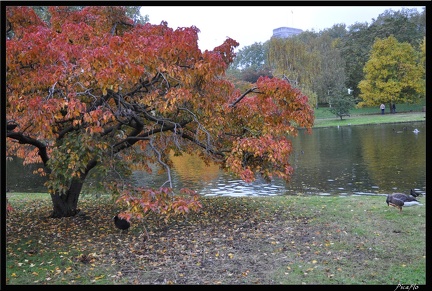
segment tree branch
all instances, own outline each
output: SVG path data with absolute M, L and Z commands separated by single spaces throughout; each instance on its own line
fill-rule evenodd
M 252 92 L 258 88 L 256 87 L 249 89 L 238 98 L 233 103 L 228 106 L 231 107 L 235 107 L 235 105 L 241 101 L 246 95 Z
M 213 149 L 209 149 L 207 145 L 201 142 L 189 135 L 185 133 L 181 133 L 181 137 L 182 137 L 194 143 L 204 149 L 209 153 L 214 155 L 215 156 L 219 156 L 222 158 L 226 157 L 225 156 L 222 151 L 216 151 Z
M 17 140 L 20 144 L 27 144 L 32 145 L 38 148 L 39 149 L 38 153 L 41 158 L 44 165 L 45 166 L 46 166 L 49 159 L 47 152 L 46 145 L 38 140 L 24 135 L 20 132 L 7 132 L 7 137 Z
M 172 122 L 173 124 L 171 125 L 163 124 L 160 128 L 148 131 L 138 135 L 139 134 L 129 134 L 129 136 L 123 140 L 111 146 L 116 149 L 112 152 L 117 153 L 126 148 L 128 148 L 135 144 L 137 142 L 141 140 L 149 140 L 151 135 L 161 132 L 169 131 L 173 131 L 178 127 L 183 127 L 188 123 L 191 121 L 185 121 L 180 123 L 176 123 Z
M 166 168 L 168 176 L 168 181 L 165 182 L 162 186 L 167 182 L 169 182 L 170 186 L 170 188 L 173 188 L 171 176 L 170 168 L 166 163 L 162 161 L 160 152 L 159 152 L 153 144 L 153 138 L 151 138 L 150 141 L 150 145 L 154 152 L 156 153 L 158 158 L 158 162 Z

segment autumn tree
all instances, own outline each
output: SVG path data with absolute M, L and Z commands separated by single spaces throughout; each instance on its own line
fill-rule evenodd
M 408 43 L 399 43 L 394 36 L 389 36 L 388 38 L 376 40 L 372 48 L 370 57 L 364 68 L 365 79 L 360 82 L 359 87 L 361 91 L 360 96 L 363 100 L 357 105 L 362 106 L 374 106 L 387 102 L 390 106 L 395 103 L 415 103 L 423 96 L 425 89 L 423 63 L 420 61 L 421 57 L 421 52 L 417 51 Z
M 345 60 L 341 57 L 341 53 L 339 47 L 342 38 L 338 35 L 344 30 L 344 26 L 338 26 L 336 25 L 331 28 L 321 31 L 315 39 L 314 44 L 320 53 L 321 65 L 320 73 L 318 75 L 315 79 L 314 85 L 314 89 L 317 93 L 319 102 L 324 103 L 335 104 L 333 99 L 335 98 L 339 99 L 341 96 L 341 92 L 347 92 L 345 84 L 346 79 L 345 68 Z
M 65 7 L 49 7 L 50 23 L 43 22 L 29 6 L 6 7 L 7 30 L 14 32 L 6 42 L 6 83 L 7 154 L 23 158 L 25 163 L 42 162 L 44 166 L 38 172 L 49 177 L 46 186 L 51 197 L 53 208 L 52 217 L 68 217 L 76 214 L 81 189 L 91 171 L 110 172 L 116 175 L 104 185 L 109 192 L 119 196 L 119 200 L 128 202 L 131 215 L 142 216 L 152 210 L 159 213 L 184 212 L 200 208 L 200 203 L 192 191 L 174 189 L 169 175 L 172 162 L 169 156 L 185 153 L 198 155 L 206 163 L 212 162 L 247 181 L 252 181 L 259 175 L 268 179 L 277 176 L 289 181 L 293 169 L 288 161 L 292 148 L 290 136 L 296 136 L 298 127 L 304 127 L 310 131 L 313 124 L 313 113 L 304 94 L 283 79 L 260 77 L 252 87 L 243 92 L 238 90 L 225 78 L 225 73 L 234 56 L 234 49 L 239 44 L 229 37 L 219 46 L 203 52 L 197 47 L 199 29 L 194 27 L 171 29 L 166 22 L 156 25 L 136 23 L 126 15 L 124 7 L 86 7 L 72 12 Z M 168 181 L 158 189 L 140 188 L 127 184 L 123 178 L 134 169 L 149 170 L 155 163 L 168 173 Z
M 317 96 L 313 89 L 314 80 L 320 72 L 320 61 L 319 52 L 312 47 L 307 45 L 297 37 L 293 37 L 285 39 L 272 37 L 269 42 L 268 55 L 268 62 L 272 70 L 273 77 L 274 76 L 282 78 L 288 81 L 293 87 L 301 89 L 304 93 L 308 95 L 310 104 L 315 106 L 317 103 Z
M 135 23 L 139 23 L 143 24 L 149 21 L 149 16 L 147 15 L 142 15 L 140 10 L 142 6 L 125 6 L 125 14 L 135 22 Z M 39 18 L 46 22 L 49 22 L 51 16 L 48 10 L 49 6 L 31 6 L 34 11 L 35 11 Z M 66 8 L 71 11 L 80 10 L 87 6 L 69 6 Z
M 426 37 L 424 37 L 422 42 L 421 42 L 419 46 L 420 56 L 420 66 L 422 67 L 423 77 L 422 75 L 423 83 L 426 84 Z M 425 93 L 427 93 L 424 91 L 423 99 L 425 97 Z

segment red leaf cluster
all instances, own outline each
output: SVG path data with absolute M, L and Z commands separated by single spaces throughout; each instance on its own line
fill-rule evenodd
M 155 213 L 162 217 L 167 221 L 173 216 L 186 215 L 190 212 L 198 212 L 202 206 L 199 195 L 195 191 L 188 189 L 181 189 L 177 195 L 172 188 L 161 187 L 159 190 L 136 187 L 130 186 L 125 189 L 120 191 L 120 196 L 117 201 L 117 203 L 126 204 L 129 210 L 119 215 L 119 217 L 129 221 L 131 219 L 132 215 L 138 219 L 142 219 L 151 213 Z

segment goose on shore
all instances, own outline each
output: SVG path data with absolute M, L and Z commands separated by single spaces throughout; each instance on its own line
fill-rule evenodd
M 401 193 L 395 193 L 387 195 L 387 197 L 386 202 L 388 206 L 392 206 L 398 208 L 401 213 L 402 210 L 402 206 L 406 207 L 418 205 L 423 205 L 414 197 Z
M 416 197 L 420 196 L 420 193 L 415 192 L 414 189 L 411 189 L 410 191 L 410 195 L 414 197 Z

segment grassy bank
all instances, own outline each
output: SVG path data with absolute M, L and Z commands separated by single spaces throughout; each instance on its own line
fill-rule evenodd
M 315 119 L 314 128 L 325 127 L 343 126 L 360 125 L 373 124 L 394 123 L 413 122 L 422 121 L 426 121 L 426 112 L 409 112 L 405 113 L 401 113 L 380 115 L 381 114 L 372 115 L 368 114 L 360 115 L 351 115 L 351 117 L 345 117 L 341 120 L 340 118 L 321 118 Z
M 369 107 L 367 108 L 355 108 L 350 111 L 350 116 L 345 116 L 342 120 L 334 115 L 325 107 L 317 108 L 314 110 L 315 116 L 315 120 L 314 127 L 325 127 L 340 126 L 359 125 L 389 123 L 414 122 L 419 121 L 426 121 L 426 111 L 424 111 L 425 104 L 421 103 L 422 104 L 406 104 L 398 105 L 396 114 L 392 114 L 388 111 L 383 115 L 381 115 L 378 109 Z
M 424 100 L 417 104 L 398 104 L 396 109 L 397 113 L 402 113 L 423 112 L 425 109 L 426 103 Z M 356 107 L 350 110 L 350 116 L 365 115 L 380 115 L 381 113 L 378 106 L 376 107 L 368 107 L 358 108 Z M 335 115 L 330 112 L 328 107 L 320 107 L 314 109 L 314 114 L 317 119 L 326 118 L 335 118 Z M 389 110 L 385 109 L 385 114 L 391 114 Z
M 150 217 L 144 222 L 132 221 L 132 226 L 128 234 L 120 234 L 113 224 L 112 217 L 118 210 L 107 197 L 95 198 L 87 195 L 79 201 L 85 215 L 60 219 L 45 219 L 51 208 L 48 196 L 15 193 L 9 195 L 9 200 L 16 211 L 7 217 L 6 262 L 6 284 L 293 284 L 380 284 L 396 286 L 400 284 L 426 284 L 426 205 L 406 208 L 401 212 L 385 204 L 385 196 L 314 197 L 280 196 L 276 197 L 242 198 L 215 197 L 203 198 L 204 209 L 199 215 L 192 214 L 186 219 L 171 219 L 166 225 L 155 217 Z M 148 240 L 143 232 L 144 225 L 149 235 Z M 424 205 L 426 198 L 420 197 Z

